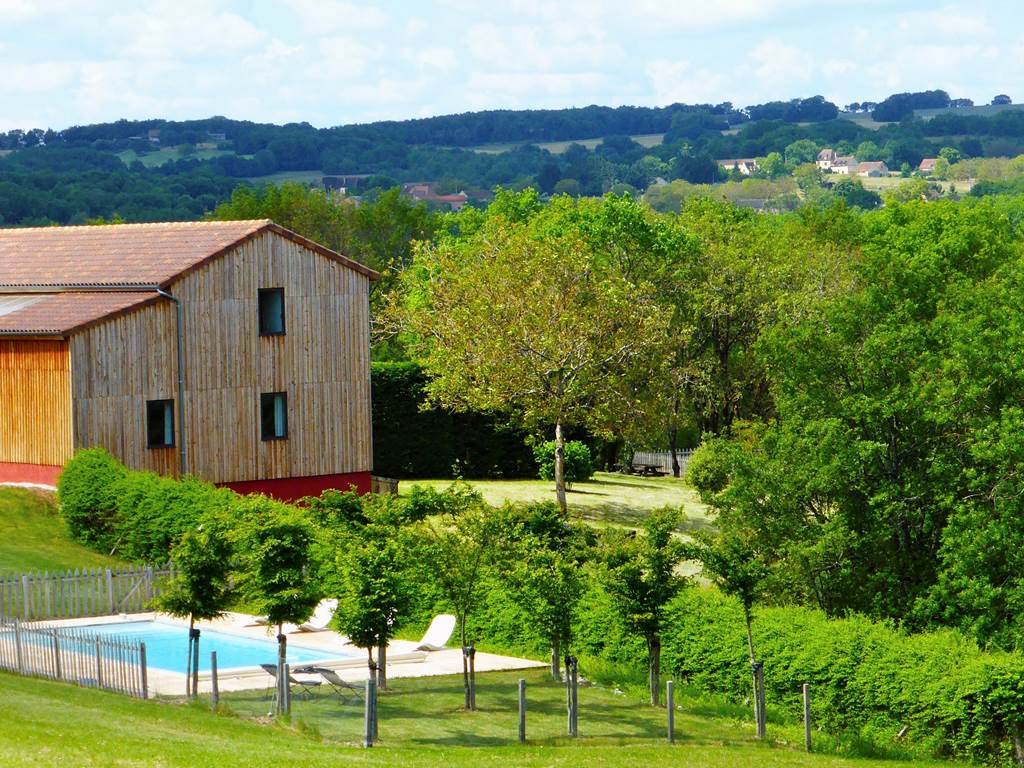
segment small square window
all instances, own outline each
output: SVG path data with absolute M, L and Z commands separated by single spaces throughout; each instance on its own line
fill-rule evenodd
M 147 434 L 147 444 L 149 448 L 173 447 L 174 443 L 174 404 L 172 399 L 147 401 L 146 408 Z
M 261 336 L 280 335 L 285 334 L 284 288 L 268 288 L 258 290 L 259 332 Z
M 287 438 L 287 394 L 282 392 L 266 393 L 261 394 L 260 406 L 261 410 L 261 440 L 278 440 Z

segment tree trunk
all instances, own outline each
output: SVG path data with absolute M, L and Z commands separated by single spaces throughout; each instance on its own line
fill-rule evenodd
M 283 624 L 279 622 L 278 627 L 278 634 L 277 638 L 278 642 L 277 677 L 278 688 L 277 703 L 277 714 L 284 714 L 284 698 L 287 694 L 289 682 L 285 677 L 285 668 L 287 656 L 287 640 L 286 636 L 283 632 Z
M 674 425 L 668 431 L 669 448 L 671 457 L 671 466 L 673 478 L 679 478 L 681 474 L 677 451 L 678 435 L 678 427 Z
M 377 684 L 378 690 L 387 690 L 386 658 L 387 650 L 387 642 L 385 639 L 378 647 L 378 657 Z
M 192 699 L 198 698 L 198 675 L 200 644 L 200 630 L 196 629 L 191 632 L 194 636 L 192 650 L 193 654 L 192 669 Z
M 650 700 L 652 706 L 658 706 L 660 699 L 660 635 L 654 635 L 648 640 L 649 654 L 649 676 Z
M 459 618 L 462 653 L 463 676 L 464 688 L 464 708 L 470 710 L 470 690 L 469 673 L 466 637 L 465 617 L 464 615 Z
M 190 620 L 188 632 L 188 645 L 186 671 L 186 697 L 191 697 L 191 684 L 192 676 L 191 672 L 193 655 L 193 638 L 194 618 L 190 613 Z
M 377 666 L 374 661 L 372 653 L 372 648 L 368 646 L 367 650 L 368 658 L 368 667 L 369 677 L 372 679 L 376 679 L 377 670 Z
M 556 680 L 560 680 L 560 642 L 558 637 L 553 637 L 551 647 L 551 660 L 550 667 L 552 679 Z
M 563 513 L 567 513 L 566 487 L 565 483 L 564 462 L 564 440 L 563 427 L 560 421 L 556 422 L 555 433 L 555 465 L 554 469 L 555 481 L 556 497 L 559 508 Z
M 750 609 L 744 604 L 744 614 L 748 645 L 748 649 L 752 672 L 753 698 L 755 722 L 759 738 L 761 737 L 763 717 L 763 714 L 761 710 L 763 697 L 758 677 L 756 657 L 752 640 L 752 618 Z

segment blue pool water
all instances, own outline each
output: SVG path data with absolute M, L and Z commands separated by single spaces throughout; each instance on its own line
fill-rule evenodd
M 136 621 L 132 622 L 93 625 L 88 627 L 88 634 L 118 636 L 130 640 L 141 640 L 146 643 L 147 666 L 185 674 L 186 658 L 188 647 L 188 630 L 184 626 L 165 624 L 158 621 Z M 218 670 L 240 667 L 253 667 L 263 663 L 275 664 L 277 657 L 276 638 L 254 639 L 203 629 L 200 638 L 200 671 L 209 671 L 210 651 L 217 651 Z M 288 663 L 292 665 L 308 664 L 346 656 L 336 652 L 329 653 L 296 646 L 289 642 L 287 648 Z

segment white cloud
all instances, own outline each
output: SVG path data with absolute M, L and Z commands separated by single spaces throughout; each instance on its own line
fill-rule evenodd
M 316 34 L 351 33 L 352 31 L 379 30 L 388 27 L 392 20 L 389 14 L 372 5 L 359 5 L 338 0 L 286 0 L 284 5 L 299 18 L 307 33 Z

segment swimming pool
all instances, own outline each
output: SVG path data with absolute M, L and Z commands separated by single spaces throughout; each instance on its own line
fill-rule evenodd
M 188 627 L 152 620 L 89 625 L 87 629 L 90 635 L 116 636 L 130 640 L 140 640 L 146 643 L 147 666 L 183 674 L 186 670 L 188 643 Z M 255 666 L 266 663 L 275 664 L 277 660 L 277 644 L 274 638 L 263 639 L 243 637 L 203 628 L 200 638 L 199 672 L 210 671 L 210 651 L 217 651 L 218 670 Z M 295 665 L 352 657 L 344 653 L 319 651 L 295 645 L 289 642 L 287 648 L 288 664 Z

